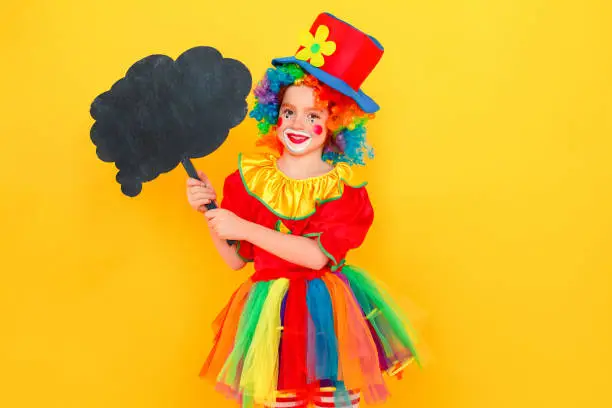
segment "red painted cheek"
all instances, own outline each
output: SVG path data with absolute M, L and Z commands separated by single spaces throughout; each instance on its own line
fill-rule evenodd
M 279 117 L 277 123 L 277 127 L 281 127 L 283 122 L 282 119 L 282 117 Z
M 322 134 L 323 130 L 322 126 L 320 125 L 314 125 L 313 128 L 313 132 L 318 135 Z

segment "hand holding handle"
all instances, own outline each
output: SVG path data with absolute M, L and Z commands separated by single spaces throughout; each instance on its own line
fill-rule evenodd
M 194 166 L 189 158 L 184 158 L 181 162 L 185 169 L 188 175 L 193 178 L 201 181 Z M 215 202 L 211 201 L 210 203 L 206 204 L 206 209 L 210 210 L 218 208 Z M 232 246 L 237 242 L 233 240 L 227 240 L 228 245 Z

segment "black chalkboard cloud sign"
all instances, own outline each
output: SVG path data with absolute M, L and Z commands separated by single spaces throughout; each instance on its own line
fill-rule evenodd
M 227 138 L 230 130 L 245 119 L 248 108 L 246 99 L 251 90 L 252 78 L 248 68 L 238 60 L 223 57 L 214 47 L 198 46 L 185 51 L 176 60 L 164 55 L 150 55 L 138 61 L 131 66 L 124 77 L 115 82 L 109 90 L 97 96 L 90 107 L 90 113 L 95 121 L 90 130 L 91 141 L 95 144 L 97 157 L 105 162 L 114 162 L 117 169 L 116 181 L 120 184 L 122 193 L 133 198 L 141 192 L 143 183 L 153 180 L 162 173 L 171 171 L 181 162 L 191 177 L 197 177 L 190 159 L 203 157 L 217 150 Z

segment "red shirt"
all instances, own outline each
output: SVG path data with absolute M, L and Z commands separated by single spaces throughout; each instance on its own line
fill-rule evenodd
M 240 168 L 225 178 L 221 207 L 233 212 L 240 217 L 263 226 L 295 235 L 307 236 L 318 241 L 321 248 L 330 260 L 326 268 L 317 271 L 291 263 L 245 241 L 239 241 L 238 254 L 245 260 L 254 262 L 254 280 L 264 280 L 280 278 L 314 278 L 331 269 L 340 268 L 349 250 L 359 247 L 365 239 L 367 233 L 373 222 L 374 212 L 365 186 L 352 186 L 345 182 L 338 182 L 337 196 L 317 203 L 317 199 L 326 197 L 300 196 L 300 200 L 312 200 L 314 212 L 306 217 L 293 217 L 289 214 L 283 214 L 283 209 L 277 208 L 284 200 L 266 200 L 258 195 L 256 189 L 249 188 L 249 178 L 253 171 L 246 177 Z M 276 177 L 260 180 L 259 185 L 266 188 L 272 194 L 280 194 L 291 195 L 293 192 L 275 184 L 287 182 L 294 188 L 300 187 L 284 175 L 280 178 Z M 264 166 L 270 171 L 269 163 L 265 162 Z M 312 183 L 317 183 L 322 178 L 318 178 Z M 281 171 L 274 167 L 271 171 Z M 331 172 L 330 177 L 338 177 Z

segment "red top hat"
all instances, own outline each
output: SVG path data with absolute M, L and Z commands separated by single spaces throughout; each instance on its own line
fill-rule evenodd
M 294 63 L 298 65 L 325 84 L 350 97 L 359 105 L 364 112 L 373 113 L 379 109 L 378 105 L 360 89 L 363 82 L 375 67 L 381 58 L 384 51 L 383 47 L 377 40 L 343 21 L 328 13 L 322 13 L 316 18 L 309 31 L 301 39 L 301 44 L 294 56 L 279 58 L 272 60 L 272 64 L 276 65 Z

